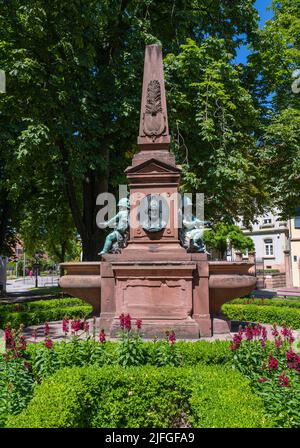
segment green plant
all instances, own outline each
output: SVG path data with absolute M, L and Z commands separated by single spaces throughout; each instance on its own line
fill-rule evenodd
M 142 321 L 137 319 L 136 324 L 136 331 L 133 331 L 132 326 L 131 318 L 129 314 L 125 315 L 121 314 L 119 318 L 120 322 L 120 341 L 117 347 L 117 363 L 124 367 L 142 365 L 146 363 L 146 355 L 140 333 L 141 325 Z
M 60 370 L 37 387 L 33 398 L 26 409 L 17 416 L 9 418 L 7 426 L 18 428 L 26 427 L 45 428 L 85 427 L 124 428 L 144 427 L 149 428 L 161 427 L 170 428 L 195 426 L 193 427 L 259 427 L 271 425 L 268 419 L 264 417 L 261 400 L 252 394 L 248 382 L 239 373 L 220 366 L 200 366 L 193 368 L 176 368 L 168 367 L 160 368 L 147 366 L 122 368 L 118 366 L 100 368 L 96 367 L 72 368 Z
M 235 335 L 230 347 L 233 353 L 233 364 L 235 368 L 242 372 L 244 376 L 251 380 L 252 387 L 256 394 L 263 399 L 267 414 L 271 417 L 275 425 L 281 427 L 300 427 L 300 356 L 293 351 L 292 345 L 294 341 L 294 337 L 290 329 L 286 327 L 282 328 L 280 332 L 274 324 L 272 329 L 273 341 L 267 340 L 267 333 L 266 328 L 259 325 L 252 327 L 247 327 L 241 330 Z
M 249 305 L 270 306 L 280 307 L 293 308 L 299 308 L 300 310 L 300 300 L 299 298 L 291 300 L 287 299 L 282 299 L 260 298 L 238 298 L 231 301 L 230 304 L 239 305 Z
M 229 319 L 238 321 L 255 322 L 260 322 L 272 324 L 275 323 L 281 326 L 285 324 L 294 329 L 300 328 L 300 309 L 281 306 L 271 305 L 267 306 L 255 305 L 250 304 L 246 305 L 232 304 L 229 303 L 222 305 L 222 311 Z
M 76 317 L 83 318 L 87 317 L 92 311 L 92 306 L 87 304 L 80 299 L 74 298 L 67 298 L 65 299 L 59 299 L 35 301 L 22 304 L 0 305 L 0 327 L 4 327 L 7 323 L 11 323 L 12 327 L 16 328 L 22 324 L 26 326 L 33 325 L 37 325 L 49 321 L 61 320 L 66 316 L 72 318 Z

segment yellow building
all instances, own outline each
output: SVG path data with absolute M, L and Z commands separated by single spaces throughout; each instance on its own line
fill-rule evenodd
M 299 215 L 289 221 L 290 244 L 291 262 L 291 268 L 292 286 L 296 287 L 300 287 L 300 212 Z

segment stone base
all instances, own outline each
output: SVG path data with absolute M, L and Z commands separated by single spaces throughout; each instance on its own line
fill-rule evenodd
M 174 331 L 177 339 L 199 339 L 199 325 L 192 319 L 183 321 L 179 320 L 143 320 L 142 323 L 141 333 L 142 337 L 154 339 L 155 338 L 162 339 L 166 338 L 166 331 Z M 118 319 L 114 319 L 111 326 L 110 337 L 117 337 L 120 333 L 120 325 Z M 132 321 L 133 329 L 135 325 L 135 318 Z
M 229 334 L 231 329 L 231 321 L 225 318 L 217 317 L 212 317 L 212 331 L 214 335 L 217 334 Z

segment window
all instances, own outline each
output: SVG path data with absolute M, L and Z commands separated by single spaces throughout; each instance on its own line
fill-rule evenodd
M 266 239 L 265 241 L 264 239 L 265 247 L 265 255 L 268 256 L 272 256 L 274 255 L 273 244 L 273 240 L 271 239 Z
M 294 226 L 297 230 L 298 229 L 300 228 L 300 207 L 297 207 L 295 210 Z
M 265 218 L 263 222 L 265 224 L 271 224 L 272 223 L 272 219 L 270 218 Z

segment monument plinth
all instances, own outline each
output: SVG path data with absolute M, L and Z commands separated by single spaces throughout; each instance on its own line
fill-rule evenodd
M 100 326 L 113 337 L 119 332 L 119 315 L 129 313 L 133 319 L 143 319 L 143 332 L 146 337 L 163 337 L 166 330 L 174 330 L 179 338 L 195 338 L 212 335 L 213 313 L 219 313 L 221 304 L 234 297 L 250 292 L 255 286 L 256 278 L 247 274 L 253 264 L 243 263 L 227 263 L 218 265 L 208 262 L 206 253 L 191 253 L 180 243 L 178 222 L 180 205 L 178 194 L 182 167 L 176 165 L 175 158 L 170 151 L 170 141 L 161 47 L 157 45 L 146 46 L 138 144 L 140 150 L 133 158 L 131 166 L 126 169 L 130 193 L 130 210 L 128 215 L 126 198 L 118 202 L 123 208 L 119 215 L 123 223 L 129 215 L 129 237 L 124 237 L 124 226 L 120 225 L 107 239 L 107 244 L 102 251 L 102 258 L 100 263 L 63 263 L 68 275 L 61 278 L 60 285 L 65 291 L 83 298 L 93 304 L 96 314 L 101 300 Z M 109 253 L 113 241 L 119 238 L 127 243 L 116 253 Z M 214 326 L 221 332 L 228 330 L 228 326 L 220 324 Z M 226 285 L 225 295 L 220 287 L 223 281 Z M 77 274 L 82 271 L 81 281 Z
M 144 333 L 148 336 L 161 336 L 166 329 L 174 329 L 178 335 L 197 338 L 199 334 L 198 324 L 193 318 L 193 280 L 197 265 L 184 248 L 180 245 L 178 225 L 178 193 L 182 168 L 176 165 L 174 155 L 170 153 L 170 138 L 168 122 L 161 47 L 157 45 L 146 46 L 138 144 L 140 152 L 134 156 L 131 166 L 126 169 L 130 192 L 130 216 L 129 239 L 127 247 L 123 249 L 121 254 L 114 256 L 108 254 L 103 256 L 104 261 L 110 262 L 115 281 L 115 314 L 111 328 L 112 336 L 119 330 L 119 322 L 118 318 L 121 313 L 128 313 L 134 318 L 142 318 Z M 207 316 L 210 321 L 207 301 Z

